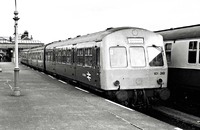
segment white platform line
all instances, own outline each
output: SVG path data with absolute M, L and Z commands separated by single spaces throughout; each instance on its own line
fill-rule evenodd
M 9 80 L 7 80 L 7 85 L 11 88 L 9 89 L 13 90 L 13 87 L 9 84 Z
M 113 115 L 117 118 L 127 123 L 128 124 L 132 125 L 132 126 L 137 128 L 138 129 L 143 130 L 143 129 L 136 125 L 130 122 L 122 117 L 119 116 L 115 114 L 110 111 L 106 111 L 109 113 Z
M 84 92 L 89 93 L 89 92 L 85 90 L 78 87 L 74 87 L 77 89 Z
M 48 75 L 50 78 L 55 79 L 53 76 L 49 75 Z
M 131 111 L 135 111 L 132 109 L 119 104 L 114 102 L 107 99 L 104 100 L 110 103 L 114 104 L 121 107 Z
M 46 74 L 43 72 L 41 72 L 41 74 Z
M 67 83 L 61 80 L 57 80 L 60 82 L 64 84 L 68 84 Z
M 183 130 L 183 129 L 176 127 L 176 128 L 173 129 L 177 130 Z

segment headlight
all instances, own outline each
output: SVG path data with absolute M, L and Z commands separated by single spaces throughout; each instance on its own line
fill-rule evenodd
M 163 80 L 161 78 L 157 80 L 157 82 L 160 86 L 161 85 L 163 84 Z

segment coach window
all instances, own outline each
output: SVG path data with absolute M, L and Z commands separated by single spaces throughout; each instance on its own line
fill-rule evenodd
M 71 63 L 71 49 L 67 49 L 66 52 L 66 63 L 69 64 Z
M 127 67 L 127 55 L 126 48 L 124 47 L 111 47 L 110 50 L 110 61 L 111 67 L 118 67 L 122 68 L 123 67 Z
M 61 63 L 61 53 L 63 51 L 59 49 L 58 52 L 58 62 Z
M 130 56 L 131 66 L 134 67 L 144 67 L 146 65 L 145 62 L 145 57 L 144 48 L 142 47 L 130 47 Z
M 47 61 L 51 61 L 51 52 L 47 52 L 48 56 L 46 57 L 48 58 Z
M 84 59 L 83 58 L 83 49 L 78 49 L 77 52 L 77 65 L 78 65 L 82 66 L 83 64 Z
M 51 52 L 46 53 L 48 54 L 48 58 L 47 61 L 53 61 L 51 59 L 52 55 L 51 57 Z
M 200 62 L 200 41 L 199 43 L 199 64 Z
M 96 48 L 96 66 L 99 67 L 100 65 L 100 48 Z
M 197 41 L 193 41 L 189 42 L 189 48 L 188 59 L 188 63 L 196 63 L 197 51 Z
M 92 65 L 92 57 L 93 59 L 92 54 L 92 48 L 86 48 L 85 51 L 85 66 L 91 67 Z
M 168 64 L 169 63 L 171 62 L 171 55 L 172 43 L 166 43 L 165 46 L 166 56 Z
M 66 63 L 66 50 L 64 48 L 62 51 L 62 63 Z
M 38 60 L 42 60 L 42 53 L 38 53 Z
M 54 58 L 55 62 L 58 62 L 58 50 L 55 50 L 55 60 Z

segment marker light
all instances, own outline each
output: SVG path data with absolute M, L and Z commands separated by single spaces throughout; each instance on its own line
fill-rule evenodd
M 116 86 L 119 86 L 120 84 L 121 83 L 117 80 L 113 83 L 115 87 Z

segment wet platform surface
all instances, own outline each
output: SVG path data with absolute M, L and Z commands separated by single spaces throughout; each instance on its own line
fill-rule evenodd
M 13 92 L 12 92 L 14 84 L 14 63 L 0 63 L 0 68 L 2 68 L 2 72 L 0 72 L 0 130 L 69 130 L 157 130 L 169 130 L 178 129 L 174 126 L 172 126 L 163 122 L 133 110 L 117 105 L 114 103 L 101 97 L 99 97 L 91 93 L 85 92 L 76 87 L 56 79 L 43 73 L 33 70 L 25 66 L 20 64 L 19 81 L 19 85 L 21 92 L 21 96 L 18 97 L 12 96 Z

